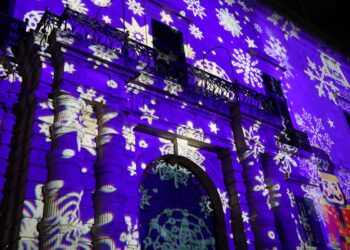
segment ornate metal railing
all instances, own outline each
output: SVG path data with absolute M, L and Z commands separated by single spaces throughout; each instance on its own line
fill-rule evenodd
M 159 67 L 157 63 L 162 54 L 158 51 L 129 38 L 128 32 L 124 32 L 83 14 L 79 13 L 68 8 L 66 8 L 62 15 L 58 16 L 46 10 L 35 31 L 45 33 L 44 37 L 48 37 L 52 31 L 56 28 L 70 33 L 77 37 L 85 39 L 93 43 L 100 44 L 114 50 L 124 58 L 125 63 L 135 63 L 142 64 L 144 69 L 153 74 L 160 75 L 163 77 L 167 77 L 169 67 Z M 237 82 L 230 82 L 190 65 L 179 65 L 179 69 L 184 70 L 186 74 L 186 83 L 197 92 L 222 101 L 228 103 L 245 103 L 264 111 L 276 114 L 276 110 L 272 99 L 264 95 L 242 85 Z M 172 62 L 171 67 L 177 65 Z M 166 59 L 161 61 L 166 63 Z
M 12 17 L 0 13 L 0 46 L 3 47 L 17 45 L 25 33 L 26 25 L 26 23 Z

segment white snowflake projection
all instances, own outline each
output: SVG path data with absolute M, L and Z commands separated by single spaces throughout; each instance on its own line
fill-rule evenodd
M 96 156 L 96 142 L 95 138 L 97 137 L 98 133 L 98 125 L 96 116 L 94 113 L 93 106 L 91 105 L 87 105 L 84 111 L 83 111 L 81 119 L 84 130 L 84 135 L 81 142 L 82 146 L 83 147 L 92 155 Z
M 232 6 L 235 2 L 235 0 L 225 0 L 226 3 L 230 6 Z
M 162 22 L 168 25 L 169 27 L 170 23 L 173 23 L 173 20 L 170 14 L 166 13 L 163 9 L 160 13 L 161 18 L 161 22 Z
M 66 62 L 64 64 L 64 72 L 66 72 L 72 74 L 76 71 L 75 66 L 74 64 L 70 64 Z
M 242 0 L 237 0 L 238 5 L 240 5 L 243 11 L 248 12 L 252 12 L 253 10 L 253 8 L 249 7 L 246 5 L 246 1 Z
M 89 61 L 93 61 L 94 63 L 94 69 L 98 68 L 101 65 L 107 67 L 109 66 L 107 62 L 112 62 L 112 60 L 118 59 L 118 56 L 116 51 L 111 49 L 109 49 L 101 45 L 91 45 L 90 44 L 89 49 L 93 51 L 93 56 L 98 57 L 99 59 L 97 59 L 89 57 L 88 60 Z M 98 60 L 100 59 L 101 59 L 104 61 Z
M 264 198 L 266 195 L 267 200 L 266 201 L 267 206 L 271 209 L 270 198 L 269 192 L 266 185 L 265 180 L 264 174 L 260 169 L 259 171 L 259 175 L 255 176 L 255 180 L 258 181 L 259 184 L 255 185 L 253 188 L 254 191 L 257 192 L 261 192 L 261 194 Z
M 138 15 L 141 16 L 145 14 L 144 9 L 141 5 L 140 3 L 135 0 L 127 0 L 126 3 L 128 5 L 128 9 L 132 11 L 134 15 Z
M 117 82 L 113 80 L 108 80 L 107 82 L 107 86 L 113 89 L 116 89 L 118 86 Z
M 252 155 L 254 158 L 258 159 L 258 156 L 265 151 L 265 147 L 260 140 L 260 136 L 258 133 L 261 123 L 262 122 L 258 121 L 253 124 L 253 125 L 248 128 L 250 129 L 245 129 L 243 126 L 243 130 L 245 142 L 248 148 L 244 155 L 244 159 Z
M 141 245 L 139 241 L 139 235 L 138 226 L 138 222 L 132 223 L 132 218 L 129 216 L 125 216 L 124 219 L 127 226 L 127 230 L 121 233 L 120 238 L 119 236 L 119 241 L 125 244 L 124 250 L 141 250 Z
M 154 109 L 150 109 L 145 103 L 144 106 L 139 108 L 139 109 L 142 113 L 141 120 L 143 120 L 143 119 L 147 120 L 148 124 L 152 125 L 153 120 L 158 120 L 159 118 L 159 117 L 155 115 L 155 111 Z
M 210 122 L 208 126 L 209 126 L 211 132 L 215 134 L 217 134 L 220 129 L 218 128 L 216 123 L 212 122 Z
M 177 138 L 178 154 L 188 158 L 194 162 L 205 170 L 204 166 L 201 165 L 205 161 L 205 157 L 201 154 L 197 148 L 188 145 L 187 140 Z M 200 128 L 197 129 L 193 127 L 193 123 L 189 121 L 186 125 L 181 125 L 176 129 L 176 134 L 183 136 L 187 138 L 208 142 L 207 140 L 204 140 L 203 130 Z M 165 144 L 159 148 L 162 155 L 170 154 L 174 154 L 174 145 L 172 141 L 160 138 L 159 140 Z
M 176 79 L 172 79 L 168 78 L 164 80 L 165 88 L 164 86 L 164 91 L 166 91 L 170 93 L 171 94 L 178 96 L 179 93 L 183 92 L 182 86 L 179 83 L 178 84 Z
M 223 25 L 224 30 L 231 32 L 232 36 L 235 37 L 240 37 L 242 34 L 240 23 L 235 17 L 234 14 L 229 12 L 227 8 L 223 9 L 216 9 L 217 14 L 216 15 L 219 20 L 219 23 L 222 27 Z
M 135 152 L 136 138 L 134 131 L 134 127 L 136 126 L 123 126 L 122 130 L 122 134 L 124 138 L 126 141 L 125 149 L 130 151 Z
M 103 14 L 102 19 L 106 24 L 111 24 L 112 21 L 110 17 L 106 15 L 104 15 Z
M 248 53 L 244 53 L 242 49 L 234 49 L 234 53 L 232 55 L 234 60 L 232 60 L 232 65 L 237 68 L 236 71 L 239 74 L 243 74 L 245 83 L 250 84 L 253 88 L 257 85 L 260 89 L 261 88 L 263 87 L 261 74 L 262 74 L 260 70 L 255 66 L 258 64 L 258 60 L 252 60 L 251 55 Z
M 199 60 L 194 63 L 194 66 L 202 70 L 214 75 L 227 81 L 230 81 L 230 79 L 225 70 L 219 66 L 216 62 L 207 60 L 208 59 L 203 59 L 205 60 Z
M 199 204 L 200 205 L 201 211 L 202 212 L 204 213 L 204 217 L 206 218 L 212 215 L 213 211 L 214 211 L 212 207 L 211 201 L 209 196 L 201 196 L 201 200 Z
M 227 197 L 227 192 L 221 192 L 221 191 L 219 188 L 217 189 L 220 197 L 224 213 L 226 213 L 228 208 L 229 208 L 229 199 Z
M 190 44 L 184 44 L 184 50 L 186 58 L 193 59 L 195 58 L 196 54 L 194 50 L 193 49 Z
M 294 77 L 292 70 L 294 69 L 292 65 L 290 65 L 288 55 L 287 57 L 287 52 L 285 47 L 283 47 L 279 39 L 276 38 L 272 36 L 270 36 L 265 45 L 264 48 L 265 53 L 270 56 L 278 62 L 280 67 L 284 68 L 285 70 L 283 73 L 286 78 Z
M 152 195 L 148 194 L 149 189 L 144 189 L 143 186 L 140 186 L 139 191 L 141 194 L 140 204 L 139 205 L 140 209 L 145 209 L 145 206 L 150 206 L 151 204 L 150 205 L 150 200 L 152 197 Z
M 26 31 L 35 30 L 44 13 L 44 11 L 38 10 L 32 10 L 28 12 L 24 15 L 23 21 L 27 21 Z
M 261 33 L 259 34 L 263 33 L 262 27 L 258 24 L 256 22 L 254 25 L 255 30 L 259 33 Z
M 162 160 L 158 161 L 156 166 L 153 170 L 155 174 L 159 174 L 159 176 L 160 180 L 164 181 L 168 181 L 170 180 L 174 182 L 174 186 L 177 190 L 179 187 L 179 185 L 187 186 L 187 184 L 188 180 L 191 175 L 191 172 L 177 163 L 173 164 L 173 165 Z
M 318 158 L 313 154 L 310 158 L 300 158 L 298 164 L 299 174 L 308 178 L 310 183 L 315 185 L 319 185 L 320 183 L 318 172 L 319 170 L 323 171 L 327 171 L 329 163 Z
M 278 153 L 275 155 L 274 159 L 276 163 L 280 165 L 279 170 L 281 172 L 285 174 L 288 173 L 288 174 L 292 173 L 292 166 L 296 168 L 297 164 L 296 160 L 293 159 L 293 157 L 297 152 L 297 148 L 294 147 L 289 145 L 278 142 L 277 141 L 277 145 L 279 149 Z
M 312 200 L 314 204 L 315 212 L 316 210 L 317 220 L 325 224 L 325 219 L 323 215 L 323 212 L 322 207 L 320 202 L 323 198 L 323 195 L 319 187 L 317 187 L 310 185 L 305 184 L 301 185 L 301 189 L 305 192 L 304 197 Z
M 327 132 L 326 131 L 321 118 L 317 118 L 316 116 L 313 116 L 302 108 L 303 112 L 301 115 L 297 113 L 295 113 L 295 117 L 296 121 L 299 126 L 303 131 L 308 133 L 310 139 L 310 143 L 311 145 L 322 149 L 328 154 L 330 153 L 332 146 L 334 143 Z
M 204 11 L 206 9 L 200 5 L 200 0 L 184 0 L 184 1 L 187 5 L 187 9 L 193 12 L 194 17 L 199 16 L 202 20 L 206 15 Z
M 112 4 L 112 0 L 91 0 L 94 4 L 100 7 L 108 7 Z
M 323 53 L 320 54 L 322 66 L 315 63 L 307 56 L 308 64 L 308 68 L 304 71 L 309 77 L 313 81 L 317 81 L 316 88 L 320 97 L 326 97 L 330 100 L 337 104 L 337 100 L 336 99 L 339 93 L 339 88 L 334 84 L 337 84 L 346 88 L 349 88 L 350 86 L 341 69 L 340 63 L 339 63 L 332 58 Z
M 245 40 L 247 44 L 248 47 L 251 48 L 257 48 L 257 47 L 254 40 L 247 36 Z
M 83 14 L 87 14 L 88 10 L 85 5 L 81 0 L 62 0 L 62 3 L 66 6 L 67 6 L 71 9 Z
M 120 22 L 125 23 L 125 27 L 129 33 L 130 34 L 130 38 L 136 41 L 144 44 L 150 47 L 153 47 L 153 38 L 149 33 L 149 28 L 148 24 L 144 25 L 145 26 L 140 26 L 134 17 L 132 17 L 132 23 L 124 22 L 122 18 Z
M 215 249 L 215 241 L 207 227 L 206 223 L 202 219 L 191 213 L 186 209 L 170 209 L 168 208 L 164 210 L 151 220 L 147 237 L 145 237 L 143 241 L 144 245 L 144 249 L 190 249 L 208 249 Z
M 301 29 L 294 25 L 294 23 L 285 18 L 278 14 L 279 13 L 274 12 L 272 15 L 267 18 L 267 20 L 268 20 L 274 24 L 276 26 L 280 26 L 280 29 L 284 35 L 284 38 L 287 40 L 293 37 L 299 39 L 298 33 L 300 30 Z
M 246 212 L 242 210 L 242 217 L 243 223 L 249 223 L 250 221 L 250 217 L 248 213 L 249 212 Z
M 204 35 L 203 37 L 203 32 L 201 31 L 199 27 L 195 26 L 194 24 L 190 24 L 189 27 L 190 32 L 195 38 L 200 40 L 203 39 Z
M 84 87 L 78 85 L 77 92 L 81 94 L 80 95 L 79 97 L 86 100 L 100 102 L 104 104 L 106 102 L 103 95 L 97 96 L 97 92 L 93 88 L 89 88 L 85 89 Z
M 350 200 L 350 170 L 345 168 L 341 166 L 337 172 L 337 176 L 339 180 L 339 184 L 347 200 Z

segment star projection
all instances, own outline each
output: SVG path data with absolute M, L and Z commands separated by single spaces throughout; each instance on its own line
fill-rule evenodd
M 169 1 L 147 0 L 67 0 L 53 1 L 16 0 L 11 17 L 0 15 L 0 202 L 0 249 L 77 249 L 81 250 L 104 249 L 122 250 L 163 249 L 350 249 L 350 160 L 349 156 L 350 140 L 350 66 L 346 55 L 307 31 L 303 25 L 286 15 L 255 0 L 189 0 Z

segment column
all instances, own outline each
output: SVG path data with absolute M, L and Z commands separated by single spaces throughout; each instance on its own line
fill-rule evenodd
M 44 188 L 44 211 L 43 218 L 39 225 L 41 241 L 41 249 L 77 249 L 82 223 L 80 219 L 80 203 L 83 192 L 82 186 L 80 181 L 81 171 L 81 157 L 80 152 L 81 142 L 84 135 L 80 121 L 80 117 L 82 112 L 85 107 L 85 102 L 66 93 L 57 95 L 54 99 L 54 110 L 55 114 L 54 123 L 52 129 L 52 146 L 51 151 L 48 155 L 48 181 Z
M 123 155 L 125 144 L 125 140 L 122 133 L 124 114 L 116 111 L 118 108 L 110 107 L 104 107 L 100 115 L 98 142 L 97 144 L 98 150 L 98 159 L 95 167 L 96 183 L 96 190 L 94 194 L 95 216 L 95 220 L 93 228 L 93 235 L 94 249 L 107 250 L 117 248 L 117 242 L 114 241 L 119 239 L 122 232 L 125 228 L 124 211 L 125 198 L 124 194 L 127 190 L 124 191 L 123 184 L 124 169 L 126 165 Z
M 283 248 L 284 249 L 296 249 L 300 242 L 298 238 L 297 230 L 295 222 L 293 218 L 293 209 L 290 204 L 290 201 L 288 196 L 287 189 L 283 174 L 279 170 L 273 158 L 273 154 L 269 153 L 265 153 L 262 158 L 263 160 L 263 166 L 265 170 L 267 183 L 268 188 L 270 192 L 272 209 L 274 213 L 276 221 L 276 224 L 279 234 Z
M 255 245 L 256 249 L 280 249 L 280 241 L 275 227 L 274 220 L 274 216 L 269 204 L 269 193 L 266 186 L 264 178 L 264 174 L 262 170 L 262 166 L 261 162 L 252 155 L 251 155 L 240 161 L 243 167 L 243 176 L 247 191 L 247 198 L 250 209 L 251 214 L 250 219 L 252 226 L 255 238 Z

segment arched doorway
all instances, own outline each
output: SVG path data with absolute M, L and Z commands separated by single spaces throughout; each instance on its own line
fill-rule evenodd
M 227 249 L 227 242 L 224 218 L 219 194 L 207 175 L 202 169 L 191 161 L 181 156 L 168 155 L 160 158 L 153 162 L 146 169 L 140 187 L 141 198 L 140 201 L 140 236 L 142 249 L 148 250 L 155 249 L 189 249 L 193 250 L 214 249 Z

